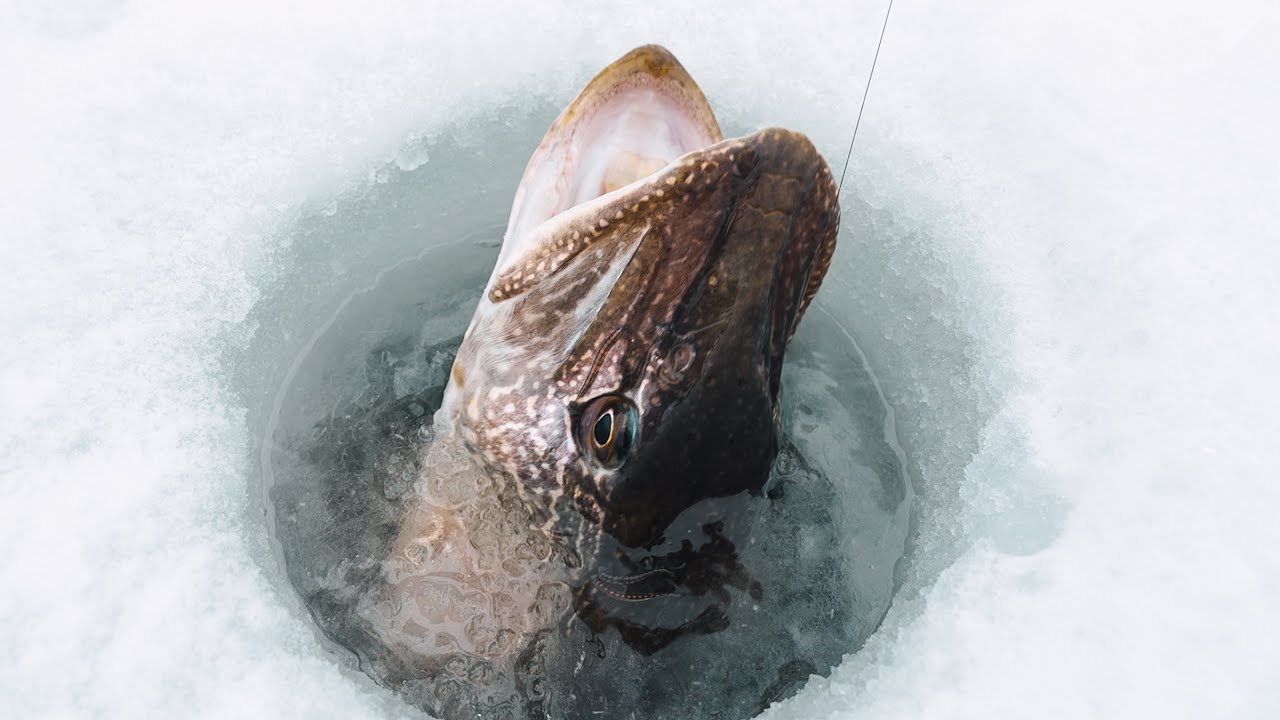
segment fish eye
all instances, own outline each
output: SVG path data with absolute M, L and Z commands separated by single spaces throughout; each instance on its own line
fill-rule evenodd
M 596 464 L 606 469 L 616 469 L 626 461 L 635 440 L 637 425 L 637 413 L 634 405 L 625 397 L 614 395 L 598 397 L 586 406 L 579 420 L 579 441 L 585 452 Z

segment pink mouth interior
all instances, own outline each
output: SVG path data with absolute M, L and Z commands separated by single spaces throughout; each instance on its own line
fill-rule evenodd
M 651 88 L 625 89 L 607 100 L 575 131 L 568 160 L 562 169 L 571 187 L 569 206 L 577 205 L 642 178 L 662 168 L 681 155 L 709 144 L 709 139 L 688 112 L 664 93 Z
M 543 222 L 567 210 L 634 183 L 658 171 L 684 154 L 718 142 L 718 129 L 710 128 L 701 120 L 689 97 L 675 83 L 636 73 L 592 97 L 580 98 L 575 114 L 559 127 L 553 127 L 531 160 L 517 194 L 507 235 L 508 242 L 517 242 Z

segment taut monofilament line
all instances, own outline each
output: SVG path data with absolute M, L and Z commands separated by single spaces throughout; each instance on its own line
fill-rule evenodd
M 855 126 L 838 186 L 838 195 L 840 194 L 851 157 L 854 144 L 865 106 L 886 30 L 894 0 L 890 0 L 887 9 L 871 67 L 856 121 Z

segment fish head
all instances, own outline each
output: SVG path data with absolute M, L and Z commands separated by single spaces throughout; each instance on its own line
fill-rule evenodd
M 455 362 L 445 402 L 463 441 L 488 471 L 505 474 L 526 491 L 569 499 L 581 514 L 627 547 L 652 546 L 675 517 L 704 499 L 762 491 L 778 449 L 780 372 L 787 347 L 830 262 L 839 223 L 838 191 L 826 162 L 805 135 L 776 128 L 725 141 L 702 92 L 669 52 L 650 45 L 631 52 L 600 73 L 556 120 L 530 161 L 517 195 L 499 259 Z

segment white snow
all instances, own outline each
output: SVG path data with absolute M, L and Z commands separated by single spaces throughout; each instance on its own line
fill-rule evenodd
M 894 406 L 916 484 L 919 534 L 904 586 L 881 632 L 826 679 L 769 713 L 769 717 L 1280 717 L 1280 622 L 1268 612 L 1280 594 L 1278 433 L 1279 148 L 1280 9 L 1271 2 L 899 2 L 895 7 L 845 188 L 846 232 L 822 302 L 856 331 Z M 282 247 L 300 216 L 363 184 L 388 163 L 430 167 L 423 143 L 451 122 L 512 102 L 564 102 L 595 69 L 639 43 L 662 42 L 680 56 L 732 129 L 780 124 L 808 132 L 840 168 L 885 3 L 756 3 L 713 10 L 698 4 L 321 3 L 165 2 L 25 3 L 0 16 L 0 443 L 0 717 L 382 717 L 410 711 L 326 655 L 274 565 L 252 480 L 250 410 L 228 381 L 256 328 L 245 318 L 283 272 Z

